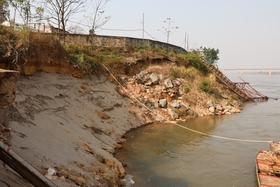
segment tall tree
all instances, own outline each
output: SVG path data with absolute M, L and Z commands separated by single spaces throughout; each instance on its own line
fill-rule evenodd
M 40 31 L 43 18 L 44 8 L 42 6 L 38 6 L 38 8 L 37 6 L 35 10 L 36 14 L 35 12 L 34 17 L 35 18 L 38 23 L 39 21 L 38 32 L 40 32 Z
M 219 51 L 219 49 L 209 48 L 204 47 L 200 47 L 200 51 L 201 51 L 204 58 L 210 63 L 214 65 L 217 65 L 217 61 L 219 60 L 219 55 L 218 57 Z
M 92 0 L 93 6 L 93 14 L 91 18 L 90 19 L 91 25 L 90 34 L 95 34 L 96 30 L 100 28 L 106 24 L 109 20 L 111 18 L 110 16 L 104 17 L 103 17 L 105 10 L 105 8 L 106 4 L 111 0 Z
M 21 28 L 20 26 L 21 33 L 21 37 L 23 44 L 27 51 L 29 44 L 29 39 L 28 22 L 30 21 L 31 17 L 31 7 L 30 0 L 8 0 L 10 5 L 15 8 L 15 12 L 17 12 L 22 19 L 22 20 L 24 23 Z M 15 20 L 14 21 L 15 23 Z
M 73 15 L 78 13 L 82 11 L 83 6 L 86 1 L 87 0 L 43 0 L 45 12 L 46 14 L 46 18 L 50 24 L 57 26 L 58 30 L 58 34 L 60 34 L 60 30 L 62 30 L 63 34 L 63 38 L 65 39 L 65 35 L 67 23 Z
M 7 16 L 8 10 L 7 12 L 8 2 L 5 0 L 0 0 L 0 23 L 2 23 L 7 20 Z
M 18 14 L 19 14 L 23 21 L 25 26 L 27 26 L 29 21 L 31 17 L 31 7 L 30 0 L 8 0 L 10 5 L 15 8 L 15 12 L 16 10 Z

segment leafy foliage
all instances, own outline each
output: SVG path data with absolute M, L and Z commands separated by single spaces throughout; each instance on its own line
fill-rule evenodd
M 66 46 L 65 48 L 70 57 L 75 61 L 80 68 L 88 72 L 92 69 L 99 66 L 98 59 L 98 58 L 89 47 L 85 47 L 70 45 L 72 46 Z
M 29 0 L 8 0 L 9 4 L 16 9 L 22 19 L 24 23 L 25 24 L 27 25 L 31 17 L 31 5 Z
M 207 74 L 208 73 L 208 69 L 206 65 L 204 63 L 200 58 L 200 54 L 199 51 L 194 51 L 196 50 L 189 52 L 186 57 L 191 66 L 195 67 L 196 69 L 200 71 L 204 74 Z
M 201 50 L 203 54 L 203 57 L 210 63 L 214 65 L 216 64 L 219 59 L 218 55 L 219 53 L 219 49 L 209 48 L 204 47 L 200 47 Z

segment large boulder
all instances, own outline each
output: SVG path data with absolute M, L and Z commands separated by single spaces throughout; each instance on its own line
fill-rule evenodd
M 162 108 L 165 108 L 167 105 L 167 100 L 165 99 L 160 99 L 159 102 L 158 106 Z
M 170 104 L 171 107 L 176 108 L 180 108 L 180 104 L 175 102 L 174 102 Z
M 135 76 L 135 81 L 136 79 L 137 83 L 144 84 L 149 81 L 149 76 L 143 71 L 140 72 L 140 73 Z
M 152 84 L 156 85 L 157 84 L 159 83 L 159 78 L 156 74 L 152 73 L 149 77 L 150 77 Z
M 164 80 L 164 86 L 167 88 L 173 88 L 174 85 L 173 84 L 170 78 L 168 78 Z

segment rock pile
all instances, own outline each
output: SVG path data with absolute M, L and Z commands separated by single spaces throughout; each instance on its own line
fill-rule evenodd
M 218 104 L 215 104 L 210 100 L 207 102 L 208 106 L 209 115 L 213 114 L 214 115 L 229 115 L 233 113 L 240 113 L 240 107 L 236 107 L 240 105 L 236 102 L 236 101 L 232 103 L 230 103 L 226 101 L 223 102 Z
M 141 72 L 132 77 L 126 78 L 122 77 L 122 82 L 125 82 L 125 88 L 118 88 L 120 93 L 134 99 L 142 104 L 146 110 L 154 113 L 150 116 L 154 122 L 156 117 L 153 115 L 159 115 L 159 121 L 170 120 L 183 120 L 199 116 L 212 115 L 219 115 L 230 114 L 240 112 L 240 103 L 237 101 L 229 102 L 228 99 L 225 99 L 225 93 L 222 100 L 217 103 L 210 100 L 205 102 L 202 107 L 194 106 L 190 107 L 190 103 L 184 99 L 184 95 L 189 94 L 183 89 L 186 84 L 186 80 L 179 78 L 172 79 L 161 74 L 156 74 L 151 71 L 141 71 Z M 193 98 L 195 103 L 197 98 Z

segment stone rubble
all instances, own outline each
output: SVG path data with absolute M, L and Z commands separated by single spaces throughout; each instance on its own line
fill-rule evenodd
M 241 109 L 241 102 L 234 100 L 231 102 L 228 101 L 228 96 L 224 93 L 219 97 L 223 98 L 217 103 L 217 101 L 208 100 L 203 106 L 200 103 L 203 101 L 197 101 L 197 105 L 190 107 L 191 104 L 184 100 L 184 94 L 189 94 L 184 92 L 183 87 L 185 80 L 181 78 L 177 78 L 173 79 L 169 77 L 165 77 L 161 74 L 156 74 L 150 71 L 142 71 L 131 78 L 122 77 L 123 80 L 127 80 L 124 86 L 126 88 L 117 88 L 121 94 L 134 99 L 139 102 L 145 106 L 146 110 L 151 111 L 154 113 L 149 119 L 152 119 L 152 121 L 167 121 L 181 120 L 183 121 L 187 119 L 192 118 L 199 116 L 220 115 L 229 115 L 235 113 L 239 113 Z M 159 115 L 159 117 L 155 120 L 156 117 L 153 115 Z

